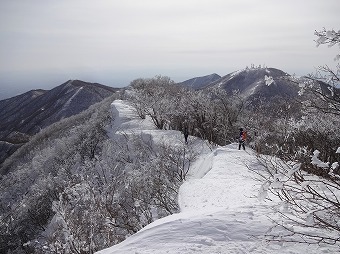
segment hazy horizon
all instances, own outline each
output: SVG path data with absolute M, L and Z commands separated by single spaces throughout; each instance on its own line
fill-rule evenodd
M 34 89 L 51 89 L 71 79 L 78 79 L 89 82 L 95 82 L 114 87 L 125 87 L 134 79 L 165 75 L 177 82 L 200 76 L 216 73 L 223 76 L 252 64 L 278 68 L 290 74 L 306 75 L 314 72 L 316 67 L 322 65 L 335 66 L 334 58 L 340 49 L 336 46 L 331 48 L 324 45 L 316 48 L 314 31 L 322 28 L 339 30 L 338 10 L 340 6 L 339 0 L 283 1 L 259 0 L 255 2 L 251 0 L 144 0 L 111 1 L 103 0 L 94 1 L 86 0 L 61 1 L 41 0 L 31 1 L 1 0 L 0 8 L 0 100 Z
M 105 78 L 106 76 L 104 75 L 100 77 L 92 77 L 89 75 L 84 74 L 81 78 L 74 78 L 70 77 L 66 79 L 67 75 L 65 75 L 65 79 L 61 80 L 59 75 L 52 75 L 45 77 L 46 80 L 36 77 L 31 79 L 31 83 L 29 78 L 23 77 L 22 83 L 18 83 L 17 85 L 9 83 L 8 84 L 4 83 L 0 85 L 0 100 L 10 98 L 22 94 L 31 90 L 43 89 L 44 90 L 49 90 L 61 85 L 69 80 L 81 80 L 87 82 L 93 83 L 97 83 L 108 86 L 112 87 L 117 88 L 125 87 L 129 85 L 132 80 L 139 78 L 149 78 L 153 77 L 157 75 L 161 75 L 168 76 L 176 82 L 181 82 L 193 78 L 208 75 L 215 73 L 223 77 L 224 76 L 238 70 L 244 69 L 247 67 L 251 68 L 251 63 L 243 68 L 234 70 L 223 74 L 215 72 L 207 73 L 203 73 L 191 76 L 186 75 L 180 76 L 176 76 L 176 78 L 171 77 L 172 76 L 165 73 L 149 73 L 149 76 L 147 70 L 144 74 L 136 75 L 132 78 L 120 79 L 115 79 L 112 77 Z M 295 72 L 291 73 L 281 68 L 270 66 L 265 66 L 268 68 L 276 68 L 286 72 L 289 74 L 294 75 L 301 76 L 311 74 L 312 72 L 301 74 Z

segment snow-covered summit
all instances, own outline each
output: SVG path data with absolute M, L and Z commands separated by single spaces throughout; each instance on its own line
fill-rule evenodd
M 289 98 L 293 98 L 297 96 L 298 87 L 295 83 L 290 80 L 290 75 L 283 71 L 275 68 L 247 68 L 242 70 L 237 71 L 224 76 L 219 80 L 209 85 L 209 87 L 213 87 L 217 86 L 224 89 L 229 93 L 236 91 L 244 98 L 248 100 L 252 101 L 257 98 L 264 98 L 268 100 L 275 97 Z M 272 80 L 271 84 L 273 84 L 272 86 L 268 86 L 268 79 Z
M 198 90 L 204 90 L 218 88 L 225 90 L 229 94 L 234 94 L 236 93 L 251 105 L 255 105 L 260 102 L 269 102 L 277 100 L 277 98 L 293 99 L 299 96 L 299 88 L 297 83 L 293 81 L 294 77 L 283 71 L 275 68 L 261 67 L 262 66 L 254 67 L 237 70 L 219 78 L 216 75 L 214 80 L 207 80 L 202 77 L 198 78 L 194 78 L 181 83 L 181 84 L 192 87 Z M 190 84 L 195 84 L 198 80 L 201 82 L 199 86 Z

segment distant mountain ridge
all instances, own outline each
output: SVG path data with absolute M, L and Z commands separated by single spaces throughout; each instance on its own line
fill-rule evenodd
M 214 87 L 218 86 L 230 93 L 237 91 L 242 98 L 253 101 L 262 98 L 270 100 L 278 96 L 284 98 L 293 98 L 298 96 L 299 87 L 296 83 L 291 80 L 291 76 L 285 72 L 281 70 L 273 68 L 252 68 L 238 71 L 227 75 L 212 84 L 208 85 L 208 87 Z
M 218 87 L 224 89 L 229 94 L 237 93 L 241 98 L 255 105 L 257 101 L 265 100 L 268 101 L 278 97 L 285 98 L 294 98 L 298 96 L 299 89 L 300 89 L 297 83 L 292 81 L 291 76 L 287 73 L 281 70 L 274 68 L 266 68 L 257 67 L 253 68 L 248 68 L 230 73 L 211 82 L 209 79 L 205 79 L 202 77 L 195 78 L 185 81 L 179 84 L 189 86 L 190 83 L 195 82 L 195 80 L 199 80 L 199 86 L 193 86 L 194 89 L 199 90 L 204 90 Z
M 39 130 L 63 119 L 79 113 L 85 110 L 90 106 L 100 101 L 118 91 L 119 89 L 110 87 L 95 83 L 90 83 L 78 80 L 70 80 L 50 90 L 33 90 L 11 98 L 0 101 L 0 163 L 20 144 L 27 142 L 30 136 L 36 134 Z
M 179 84 L 183 86 L 191 88 L 197 90 L 202 88 L 203 87 L 208 85 L 221 78 L 221 76 L 215 73 L 213 74 L 207 75 L 205 76 L 197 77 L 184 81 L 180 83 Z

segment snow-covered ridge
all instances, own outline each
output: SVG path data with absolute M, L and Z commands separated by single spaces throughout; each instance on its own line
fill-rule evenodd
M 271 225 L 268 215 L 271 211 L 270 207 L 278 203 L 264 203 L 259 201 L 257 197 L 260 189 L 259 183 L 254 178 L 256 174 L 252 171 L 262 170 L 253 151 L 247 148 L 247 151 L 238 151 L 235 143 L 226 147 L 219 147 L 214 150 L 204 149 L 200 146 L 201 157 L 192 166 L 189 179 L 180 187 L 178 200 L 181 212 L 161 219 L 150 224 L 121 243 L 110 248 L 101 251 L 97 254 L 132 253 L 144 254 L 155 253 L 175 253 L 179 254 L 192 253 L 259 253 L 278 253 L 287 253 L 294 254 L 307 252 L 312 253 L 334 253 L 328 246 L 324 247 L 290 243 L 278 243 L 261 241 L 261 237 L 266 234 Z M 138 118 L 134 112 L 133 108 L 124 101 L 115 101 L 112 105 L 116 120 L 114 125 L 118 133 L 123 131 L 132 133 L 137 131 L 146 132 L 155 138 L 181 145 L 182 135 L 176 131 L 155 130 L 148 119 L 143 120 Z M 200 142 L 197 140 L 189 145 Z M 192 142 L 194 137 L 190 137 Z

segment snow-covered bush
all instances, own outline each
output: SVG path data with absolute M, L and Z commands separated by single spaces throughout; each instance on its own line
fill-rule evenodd
M 170 117 L 172 110 L 169 111 L 170 107 L 172 109 L 176 108 L 178 99 L 180 96 L 179 89 L 175 83 L 169 77 L 163 76 L 155 76 L 157 77 L 146 79 L 137 79 L 131 82 L 130 86 L 133 88 L 133 92 L 129 94 L 129 97 L 138 114 L 141 118 L 145 118 L 146 115 L 150 116 L 155 125 L 159 129 L 165 129 Z
M 184 179 L 196 154 L 186 147 L 162 143 L 158 145 L 153 142 L 151 135 L 145 134 L 133 134 L 131 135 L 117 135 L 114 139 L 105 141 L 103 147 L 103 153 L 94 160 L 79 164 L 73 171 L 73 176 L 80 180 L 75 183 L 70 183 L 59 195 L 58 199 L 53 202 L 53 210 L 55 214 L 44 233 L 44 238 L 38 239 L 41 244 L 35 244 L 36 251 L 46 251 L 68 253 L 91 253 L 120 242 L 130 235 L 135 233 L 143 227 L 157 219 L 171 214 L 178 211 L 177 196 L 177 190 Z
M 340 123 L 339 117 L 340 113 L 340 92 L 337 86 L 339 82 L 339 64 L 336 72 L 326 66 L 318 69 L 324 72 L 326 76 L 312 76 L 302 85 L 305 101 L 302 101 L 303 109 L 303 116 L 300 121 L 293 123 L 287 142 L 290 149 L 281 149 L 279 156 L 284 160 L 261 156 L 259 160 L 267 170 L 259 174 L 264 181 L 259 194 L 260 199 L 270 198 L 269 192 L 278 197 L 282 202 L 276 211 L 278 216 L 272 220 L 276 224 L 268 233 L 266 239 L 272 241 L 282 241 L 305 242 L 313 244 L 340 244 L 340 227 L 339 223 L 340 217 L 340 179 L 339 172 L 340 151 L 339 147 L 340 141 L 340 135 L 339 131 Z M 340 43 L 338 32 L 325 30 L 315 33 L 318 37 L 317 44 L 328 44 L 332 46 Z M 329 84 L 323 83 L 325 80 Z M 311 228 L 314 230 L 306 230 Z
M 257 172 L 264 181 L 259 193 L 259 197 L 262 201 L 267 198 L 272 199 L 271 194 L 277 197 L 282 201 L 275 211 L 277 216 L 272 218 L 275 225 L 267 232 L 266 239 L 270 241 L 288 242 L 306 242 L 312 244 L 318 244 L 322 243 L 331 244 L 339 244 L 340 240 L 340 227 L 338 222 L 340 219 L 340 202 L 339 198 L 340 192 L 340 177 L 329 171 L 329 178 L 320 177 L 309 173 L 302 169 L 300 162 L 285 162 L 274 157 L 262 156 L 258 159 L 267 170 L 264 172 Z M 326 167 L 328 168 L 328 163 L 325 163 L 318 159 L 319 152 L 315 151 L 310 161 L 314 166 L 320 170 Z M 332 164 L 333 169 L 338 168 L 338 164 Z M 307 229 L 313 228 L 313 231 Z
M 301 109 L 297 103 L 291 100 L 285 100 L 281 98 L 277 98 L 274 102 L 265 103 L 257 105 L 257 107 L 244 112 L 241 117 L 244 122 L 244 126 L 249 126 L 248 131 L 253 134 L 250 141 L 249 145 L 259 153 L 266 154 L 274 154 L 281 157 L 294 151 L 294 133 L 300 125 L 299 120 L 301 116 Z
M 189 134 L 208 140 L 213 143 L 224 145 L 233 141 L 238 128 L 236 125 L 240 113 L 243 109 L 242 105 L 236 105 L 232 96 L 227 95 L 223 89 L 219 88 L 207 91 L 195 91 L 177 85 L 167 77 L 157 76 L 150 79 L 138 79 L 131 82 L 131 90 L 127 91 L 128 99 L 136 109 L 138 115 L 143 119 L 147 115 L 151 117 L 156 127 L 160 129 L 171 129 L 182 130 L 185 119 L 189 124 Z

